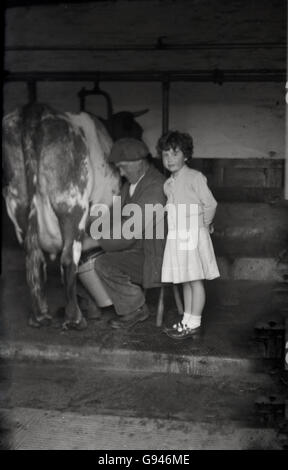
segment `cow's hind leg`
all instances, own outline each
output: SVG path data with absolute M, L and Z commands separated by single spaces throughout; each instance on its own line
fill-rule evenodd
M 52 320 L 52 318 L 48 312 L 48 307 L 46 297 L 44 291 L 44 286 L 46 278 L 46 265 L 44 256 L 39 244 L 38 233 L 37 217 L 35 208 L 33 206 L 29 218 L 27 231 L 25 239 L 26 263 L 26 271 L 27 281 L 30 293 L 32 306 L 32 313 L 29 318 L 29 326 L 38 327 L 49 324 Z
M 83 229 L 81 228 L 84 217 L 84 212 L 82 208 L 78 207 L 74 207 L 70 212 L 65 215 L 59 217 L 59 221 L 63 239 L 63 248 L 61 258 L 61 265 L 62 273 L 65 289 L 66 300 L 65 313 L 65 320 L 62 327 L 65 329 L 71 328 L 81 330 L 87 327 L 86 321 L 79 307 L 77 299 L 77 270 L 82 248 Z

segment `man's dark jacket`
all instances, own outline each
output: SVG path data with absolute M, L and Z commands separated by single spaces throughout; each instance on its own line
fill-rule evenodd
M 156 287 L 161 281 L 161 271 L 167 232 L 166 217 L 164 220 L 164 237 L 157 239 L 155 233 L 156 218 L 154 215 L 153 219 L 154 235 L 152 239 L 145 239 L 141 240 L 134 238 L 128 240 L 123 237 L 120 239 L 100 239 L 101 248 L 108 252 L 119 251 L 127 251 L 127 263 L 129 266 L 129 250 L 144 250 L 143 280 L 142 284 L 144 288 Z M 166 198 L 163 189 L 165 178 L 151 163 L 145 174 L 136 187 L 134 194 L 130 198 L 129 191 L 129 183 L 125 181 L 120 194 L 122 203 L 122 207 L 128 204 L 138 204 L 144 217 L 146 204 L 154 205 L 159 204 L 164 208 L 166 202 Z M 145 227 L 144 218 L 142 218 L 142 233 Z M 158 226 L 163 224 L 163 218 L 158 220 Z M 127 220 L 127 217 L 122 217 L 121 225 Z

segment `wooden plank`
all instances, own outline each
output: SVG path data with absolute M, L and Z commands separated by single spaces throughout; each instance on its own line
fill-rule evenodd
M 250 169 L 244 168 L 239 168 L 237 169 L 226 166 L 224 179 L 222 184 L 223 186 L 258 187 L 267 187 L 265 173 L 263 168 L 258 169 L 254 168 Z
M 270 168 L 268 172 L 267 170 L 267 182 L 266 186 L 269 187 L 283 187 L 284 185 L 284 168 Z
M 248 69 L 270 69 L 272 57 L 265 51 L 254 50 L 250 52 L 231 50 L 216 56 L 214 51 L 207 53 L 200 51 L 187 50 L 153 51 L 79 51 L 75 50 L 69 51 L 24 51 L 7 51 L 4 56 L 5 68 L 11 72 L 48 71 L 55 72 L 87 70 L 104 72 L 115 71 L 170 71 L 172 65 L 174 70 L 182 71 L 205 70 L 215 70 L 215 68 L 231 70 Z M 274 69 L 285 69 L 285 54 L 280 50 L 275 50 L 273 54 L 273 61 L 276 65 Z
M 193 161 L 193 166 L 194 164 L 198 167 L 202 166 L 203 170 L 210 171 L 208 172 L 214 171 L 215 166 L 227 167 L 232 168 L 260 168 L 279 169 L 284 170 L 284 159 L 277 159 L 273 160 L 268 158 L 247 158 L 243 159 L 235 158 L 195 158 Z
M 238 188 L 259 188 L 261 193 L 261 189 L 274 188 L 283 188 L 284 168 L 284 160 L 254 159 L 204 159 L 200 158 L 193 160 L 193 168 L 203 172 L 207 177 L 210 185 L 214 188 L 218 188 L 225 187 L 233 189 Z
M 273 203 L 283 199 L 283 188 L 256 188 L 234 187 L 213 187 L 210 183 L 210 187 L 215 197 L 218 202 L 251 202 L 256 203 L 260 202 L 267 203 Z M 209 177 L 208 182 L 209 184 Z
M 211 43 L 240 42 L 262 41 L 276 42 L 280 40 L 286 43 L 286 25 L 285 2 L 278 1 L 271 4 L 271 0 L 255 0 L 251 2 L 247 2 L 239 8 L 239 2 L 228 0 L 206 0 L 201 2 L 197 0 L 171 0 L 161 1 L 157 0 L 141 1 L 118 0 L 118 1 L 76 4 L 66 3 L 59 5 L 38 6 L 7 9 L 6 14 L 7 45 L 66 45 L 77 44 L 84 45 L 117 44 L 122 43 L 139 44 L 155 42 L 157 38 L 163 36 L 168 43 L 211 42 Z M 266 54 L 272 54 L 270 49 Z

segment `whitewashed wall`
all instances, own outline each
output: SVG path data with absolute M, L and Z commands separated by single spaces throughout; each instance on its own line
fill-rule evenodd
M 285 51 L 280 48 L 247 50 L 213 50 L 118 52 L 50 51 L 49 47 L 98 47 L 102 45 L 125 44 L 154 44 L 159 36 L 166 36 L 165 41 L 172 44 L 199 42 L 278 42 L 286 38 L 285 13 L 285 2 L 278 0 L 231 1 L 199 0 L 138 1 L 118 0 L 118 1 L 38 7 L 13 8 L 6 11 L 6 41 L 5 68 L 12 72 L 36 71 L 131 70 L 211 70 L 216 67 L 230 69 L 285 68 Z M 171 84 L 170 99 L 170 127 L 190 132 L 195 140 L 195 157 L 249 158 L 253 157 L 284 158 L 284 116 L 285 112 L 284 83 L 225 83 L 221 86 L 210 83 L 178 83 Z M 156 142 L 161 132 L 161 85 L 157 83 L 107 83 L 100 85 L 111 94 L 115 111 L 127 109 L 134 110 L 149 108 L 149 113 L 139 119 L 145 129 L 144 137 L 154 155 Z M 79 111 L 77 93 L 82 86 L 92 87 L 92 83 L 65 83 L 45 82 L 38 85 L 38 99 L 62 110 Z M 6 113 L 27 100 L 25 84 L 9 83 L 4 86 L 4 109 Z M 103 116 L 103 101 L 90 99 L 90 109 Z M 11 51 L 16 46 L 33 47 L 37 46 L 48 47 L 46 51 Z

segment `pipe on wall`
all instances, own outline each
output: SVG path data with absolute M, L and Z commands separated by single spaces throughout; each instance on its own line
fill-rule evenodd
M 150 71 L 139 71 L 135 72 L 129 71 L 119 71 L 103 72 L 93 71 L 41 72 L 32 71 L 30 72 L 14 72 L 4 71 L 3 82 L 54 81 L 93 81 L 97 80 L 114 82 L 118 81 L 151 82 L 155 81 L 163 82 L 163 80 L 172 82 L 177 81 L 200 82 L 212 82 L 221 84 L 225 82 L 286 82 L 286 71 L 283 69 L 253 69 L 225 70 L 215 69 L 213 70 L 171 71 L 160 72 Z
M 107 111 L 107 119 L 110 120 L 112 116 L 113 112 L 113 109 L 112 100 L 109 94 L 100 88 L 99 81 L 97 80 L 94 84 L 94 88 L 89 90 L 84 87 L 78 92 L 78 96 L 80 101 L 80 111 L 85 111 L 86 109 L 86 97 L 89 96 L 103 96 L 105 100 Z
M 271 43 L 267 42 L 257 43 L 206 43 L 176 44 L 168 44 L 163 41 L 164 36 L 158 38 L 156 44 L 126 44 L 104 45 L 95 47 L 91 46 L 80 47 L 76 45 L 66 46 L 57 45 L 53 46 L 29 46 L 21 45 L 9 46 L 4 47 L 6 52 L 39 52 L 43 51 L 64 52 L 70 51 L 79 52 L 101 52 L 103 51 L 110 52 L 119 51 L 117 52 L 126 51 L 136 52 L 139 51 L 171 51 L 175 50 L 179 51 L 192 50 L 231 50 L 280 49 L 285 49 L 286 45 L 285 42 L 277 42 Z

